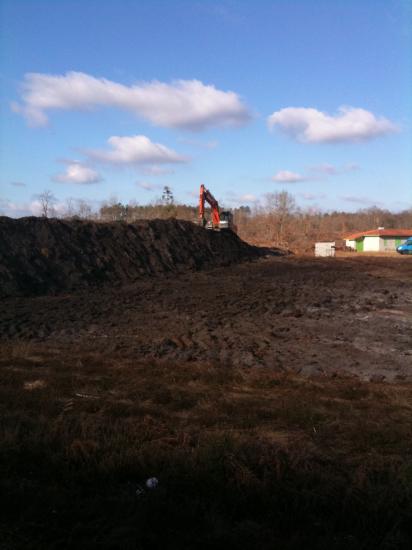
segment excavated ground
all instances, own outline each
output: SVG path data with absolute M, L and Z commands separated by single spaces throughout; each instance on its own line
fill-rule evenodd
M 50 246 L 35 256 L 39 269 L 30 272 L 30 282 L 17 272 L 31 262 L 28 254 L 1 272 L 9 295 L 0 301 L 0 411 L 4 419 L 0 458 L 3 490 L 9 506 L 1 527 L 4 548 L 218 548 L 352 549 L 409 548 L 412 537 L 411 451 L 412 381 L 412 258 L 353 256 L 333 259 L 287 256 L 237 263 L 260 255 L 243 243 L 231 240 L 244 252 L 230 256 L 232 265 L 216 267 L 217 249 L 211 240 L 208 255 L 198 264 L 176 259 L 182 251 L 163 246 L 174 258 L 166 268 L 148 269 L 137 277 L 130 258 L 120 273 L 128 273 L 123 286 L 118 272 L 95 289 L 91 279 L 74 277 L 76 265 L 90 275 L 91 255 L 69 267 L 69 252 L 60 271 L 47 269 L 58 264 Z M 160 479 L 159 491 L 141 496 L 140 487 L 153 474 Z M 220 239 L 221 235 L 193 229 L 200 239 Z M 134 228 L 114 226 L 133 243 Z M 145 225 L 151 240 L 161 222 Z M 107 262 L 122 255 L 111 248 Z M 189 238 L 187 224 L 175 224 Z M 177 232 L 173 242 L 177 249 L 182 243 Z M 75 246 L 68 236 L 65 246 Z
M 270 259 L 202 272 L 147 278 L 128 286 L 64 293 L 56 296 L 12 297 L 3 300 L 0 315 L 0 338 L 4 341 L 31 341 L 54 347 L 66 353 L 74 349 L 108 354 L 113 353 L 149 362 L 155 360 L 175 363 L 205 361 L 224 365 L 259 366 L 281 371 L 290 370 L 306 375 L 331 376 L 356 375 L 363 379 L 412 380 L 412 262 L 407 258 L 366 258 L 318 259 L 287 257 Z
M 97 223 L 81 221 L 68 221 L 31 217 L 18 220 L 0 216 L 0 297 L 22 294 L 26 295 L 47 294 L 88 287 L 92 288 L 107 284 L 120 285 L 149 276 L 228 265 L 257 258 L 267 254 L 276 255 L 284 254 L 282 250 L 257 248 L 247 244 L 230 231 L 206 231 L 190 222 L 175 219 L 142 221 L 133 224 L 113 223 Z

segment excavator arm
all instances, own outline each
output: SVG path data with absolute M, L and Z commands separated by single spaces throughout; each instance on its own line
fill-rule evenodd
M 199 221 L 204 227 L 206 223 L 205 214 L 205 201 L 210 205 L 212 212 L 212 221 L 213 227 L 219 227 L 220 219 L 219 211 L 219 207 L 218 203 L 210 191 L 206 189 L 202 183 L 200 187 L 199 206 Z

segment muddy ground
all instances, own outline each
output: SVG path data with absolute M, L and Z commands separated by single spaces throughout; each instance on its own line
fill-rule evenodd
M 412 381 L 412 261 L 408 258 L 358 257 L 337 259 L 289 258 L 275 258 L 202 272 L 149 278 L 121 288 L 107 288 L 53 296 L 7 298 L 3 300 L 0 312 L 0 337 L 2 341 L 24 341 L 37 342 L 64 353 L 74 350 L 116 355 L 149 362 L 153 360 L 177 363 L 213 362 L 222 366 L 231 365 L 268 368 L 278 371 L 291 371 L 308 376 L 358 376 L 361 380 Z
M 227 548 L 242 550 L 324 550 L 410 550 L 412 538 L 412 257 L 351 257 L 328 259 L 289 256 L 264 258 L 224 267 L 147 276 L 122 287 L 110 285 L 38 296 L 10 296 L 0 301 L 0 484 L 3 509 L 0 519 L 0 547 L 6 550 L 78 550 L 179 550 Z M 148 489 L 144 482 L 154 476 L 160 483 L 155 490 Z

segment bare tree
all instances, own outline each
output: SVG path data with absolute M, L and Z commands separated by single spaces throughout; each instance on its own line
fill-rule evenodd
M 69 219 L 75 216 L 75 210 L 74 199 L 71 197 L 70 197 L 66 199 L 65 204 L 66 202 L 64 217 Z
M 292 194 L 288 192 L 283 190 L 283 191 L 271 193 L 267 193 L 265 196 L 266 202 L 266 208 L 269 213 L 274 212 L 283 216 L 291 215 L 296 209 L 296 202 Z
M 92 211 L 91 207 L 88 203 L 88 202 L 83 199 L 78 199 L 77 202 L 77 216 L 82 219 L 90 219 L 92 216 Z
M 38 195 L 38 199 L 40 203 L 41 209 L 41 213 L 42 217 L 48 218 L 50 216 L 54 216 L 55 212 L 54 204 L 56 203 L 56 199 L 53 193 L 49 190 L 45 190 L 40 194 Z
M 285 234 L 285 226 L 290 219 L 296 212 L 296 202 L 293 196 L 286 191 L 279 191 L 281 192 L 270 193 L 266 194 L 265 198 L 266 200 L 266 210 L 270 217 L 275 231 L 274 239 L 276 243 L 281 246 L 287 244 L 284 242 Z

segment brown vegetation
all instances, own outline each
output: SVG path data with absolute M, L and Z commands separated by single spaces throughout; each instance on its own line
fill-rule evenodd
M 372 229 L 382 226 L 386 228 L 412 228 L 412 209 L 396 213 L 377 207 L 366 208 L 352 213 L 341 211 L 324 212 L 315 208 L 304 210 L 298 207 L 292 194 L 286 191 L 266 194 L 263 204 L 252 206 L 242 206 L 232 209 L 240 237 L 250 243 L 260 246 L 271 246 L 290 249 L 296 252 L 312 252 L 315 241 L 330 240 L 340 241 L 345 234 Z M 168 192 L 163 198 L 151 204 L 139 205 L 134 203 L 123 204 L 113 199 L 102 206 L 94 215 L 83 201 L 78 201 L 77 207 L 71 202 L 67 212 L 67 217 L 77 217 L 111 222 L 115 221 L 134 222 L 138 220 L 174 218 L 192 221 L 197 220 L 197 207 L 176 203 L 169 187 Z
M 412 538 L 411 438 L 412 390 L 410 385 L 385 386 L 350 380 L 309 380 L 257 368 L 231 368 L 208 364 L 188 365 L 141 363 L 128 359 L 74 353 L 66 358 L 39 344 L 27 348 L 3 347 L 0 358 L 2 431 L 1 440 L 2 494 L 8 497 L 0 525 L 3 549 L 76 549 L 181 548 L 296 549 L 408 549 Z M 155 476 L 160 480 L 157 490 L 140 492 L 146 478 Z

